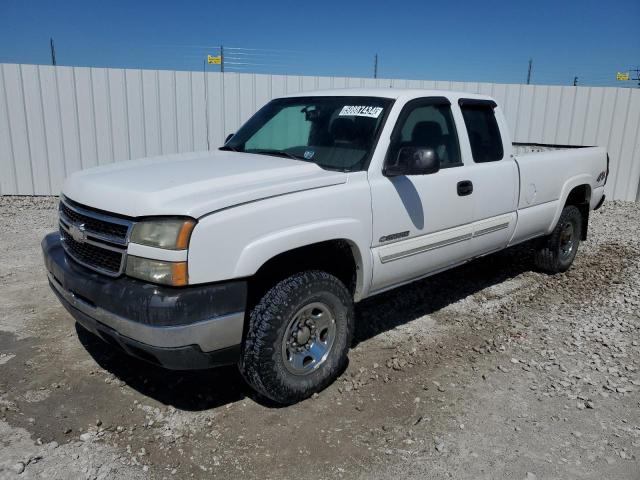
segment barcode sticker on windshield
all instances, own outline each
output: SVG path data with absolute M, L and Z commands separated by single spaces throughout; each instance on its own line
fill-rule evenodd
M 358 116 L 376 118 L 382 113 L 383 109 L 382 107 L 364 106 L 355 106 L 347 105 L 342 108 L 338 116 Z

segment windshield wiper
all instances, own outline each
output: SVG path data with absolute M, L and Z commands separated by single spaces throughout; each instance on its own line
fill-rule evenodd
M 225 145 L 221 147 L 220 146 L 219 150 L 226 151 L 231 151 L 238 152 L 238 150 L 237 149 L 233 147 L 228 145 Z
M 263 154 L 268 155 L 279 156 L 289 158 L 295 160 L 300 160 L 307 161 L 304 157 L 293 154 L 289 152 L 283 150 L 271 149 L 254 149 L 245 152 L 248 153 Z

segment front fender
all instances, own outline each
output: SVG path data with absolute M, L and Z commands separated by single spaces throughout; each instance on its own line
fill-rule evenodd
M 363 226 L 358 220 L 346 218 L 340 218 L 305 224 L 277 231 L 271 232 L 253 240 L 244 247 L 239 257 L 234 273 L 235 278 L 250 276 L 254 274 L 268 261 L 276 256 L 291 250 L 316 243 L 333 240 L 344 240 L 350 245 L 357 268 L 357 291 L 361 294 L 366 287 L 365 279 L 370 279 L 372 274 L 372 264 L 370 256 L 363 254 L 363 247 L 365 240 L 363 236 Z
M 199 219 L 191 237 L 188 255 L 189 269 L 189 283 L 208 283 L 253 276 L 267 261 L 278 255 L 297 248 L 330 240 L 346 240 L 351 247 L 358 269 L 358 293 L 366 292 L 371 281 L 372 272 L 371 245 L 371 210 L 369 186 L 365 175 L 360 175 L 346 184 L 310 190 L 263 200 L 212 213 Z

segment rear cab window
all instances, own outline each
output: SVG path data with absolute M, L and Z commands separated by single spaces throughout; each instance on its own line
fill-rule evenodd
M 458 100 L 464 120 L 468 135 L 474 162 L 479 163 L 498 161 L 502 159 L 504 155 L 503 143 L 494 110 L 496 103 L 491 100 L 463 99 Z

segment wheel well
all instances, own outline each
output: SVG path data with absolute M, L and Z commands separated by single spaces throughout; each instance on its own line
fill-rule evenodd
M 298 272 L 309 270 L 320 270 L 332 274 L 344 283 L 344 284 L 354 296 L 357 288 L 357 277 L 359 270 L 357 261 L 355 257 L 352 244 L 346 240 L 338 239 L 311 244 L 284 252 L 272 258 L 262 265 L 258 271 L 249 280 L 249 291 L 248 302 L 250 307 L 256 304 L 269 289 L 278 282 Z
M 591 186 L 584 184 L 573 188 L 569 194 L 565 203 L 565 206 L 572 205 L 576 206 L 581 213 L 583 220 L 582 224 L 581 239 L 586 241 L 588 226 L 588 220 L 590 209 Z

